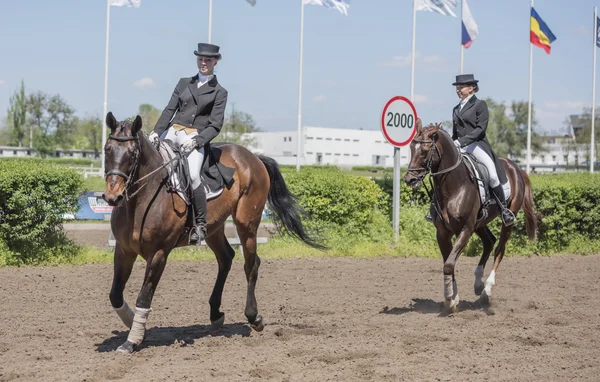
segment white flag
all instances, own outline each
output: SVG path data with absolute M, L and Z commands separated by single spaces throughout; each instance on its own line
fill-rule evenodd
M 350 6 L 350 0 L 303 0 L 303 4 L 308 5 L 306 4 L 311 4 L 323 6 L 327 8 L 335 8 L 343 14 L 348 16 L 348 9 Z
M 108 0 L 110 5 L 113 6 L 124 6 L 139 8 L 141 4 L 141 0 Z
M 256 4 L 256 0 L 247 0 L 247 2 L 253 6 L 257 5 Z
M 443 15 L 450 15 L 456 18 L 456 14 L 452 11 L 457 5 L 458 0 L 415 0 L 415 6 L 417 11 L 427 11 L 439 13 Z

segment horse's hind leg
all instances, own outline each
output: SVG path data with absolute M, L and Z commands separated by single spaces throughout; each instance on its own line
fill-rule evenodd
M 231 267 L 235 252 L 228 242 L 224 232 L 224 224 L 218 231 L 206 239 L 207 244 L 215 254 L 218 264 L 218 275 L 211 295 L 209 300 L 210 308 L 210 315 L 211 325 L 214 330 L 218 329 L 224 324 L 224 314 L 220 311 L 223 289 Z
M 116 351 L 126 353 L 130 353 L 134 351 L 136 347 L 140 345 L 144 338 L 148 316 L 151 311 L 151 303 L 157 286 L 165 267 L 169 251 L 161 249 L 157 251 L 154 255 L 146 258 L 147 263 L 144 281 L 136 302 L 136 307 L 132 325 L 126 342 L 121 345 Z
M 477 229 L 476 231 L 477 235 L 481 238 L 483 245 L 483 253 L 480 259 L 479 263 L 474 272 L 475 275 L 474 290 L 475 295 L 481 295 L 483 291 L 484 287 L 483 277 L 484 275 L 484 269 L 487 262 L 490 254 L 494 247 L 496 239 L 492 232 L 485 226 Z
M 134 313 L 124 299 L 123 292 L 127 282 L 131 274 L 133 265 L 137 257 L 137 254 L 126 253 L 118 243 L 115 245 L 114 258 L 114 272 L 113 281 L 109 297 L 110 297 L 111 304 L 124 324 L 129 328 L 131 328 L 133 321 Z
M 260 265 L 260 259 L 257 254 L 257 233 L 261 215 L 262 208 L 253 209 L 252 214 L 257 216 L 249 217 L 249 221 L 239 220 L 235 221 L 243 250 L 245 262 L 244 268 L 248 284 L 247 291 L 247 299 L 246 303 L 245 314 L 251 327 L 257 331 L 261 331 L 265 328 L 263 319 L 258 313 L 257 303 L 255 295 L 255 289 L 258 276 L 258 272 Z M 237 217 L 241 215 L 239 205 Z
M 492 293 L 492 288 L 495 284 L 495 276 L 500 263 L 502 260 L 505 252 L 506 244 L 512 232 L 513 226 L 506 227 L 503 224 L 500 236 L 500 240 L 498 245 L 495 250 L 494 255 L 494 263 L 493 268 L 488 277 L 485 283 L 485 286 L 481 296 L 482 303 L 488 304 Z

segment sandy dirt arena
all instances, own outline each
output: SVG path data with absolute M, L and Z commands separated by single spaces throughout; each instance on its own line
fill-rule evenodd
M 268 324 L 261 334 L 250 330 L 243 314 L 247 288 L 241 260 L 237 257 L 225 288 L 222 310 L 226 313 L 224 329 L 210 332 L 208 301 L 218 269 L 215 261 L 168 263 L 154 299 L 145 341 L 139 351 L 127 357 L 114 351 L 126 338 L 127 332 L 110 305 L 108 296 L 112 278 L 112 264 L 77 266 L 0 268 L 0 381 L 254 381 L 596 381 L 600 380 L 600 256 L 560 256 L 548 258 L 506 258 L 497 276 L 492 309 L 482 309 L 473 293 L 473 272 L 477 259 L 461 258 L 458 263 L 458 283 L 462 301 L 458 315 L 440 315 L 443 292 L 442 260 L 408 258 L 263 260 L 257 290 L 259 311 Z M 143 277 L 144 263 L 137 262 L 126 290 L 126 300 L 133 306 Z

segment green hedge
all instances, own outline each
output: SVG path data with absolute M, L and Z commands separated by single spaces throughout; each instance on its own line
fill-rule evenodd
M 13 162 L 25 162 L 32 163 L 51 164 L 55 164 L 67 166 L 71 166 L 88 167 L 92 164 L 97 167 L 100 167 L 102 161 L 98 160 L 93 160 L 89 158 L 40 158 L 18 157 L 9 157 L 1 159 L 2 161 Z
M 78 248 L 66 238 L 62 230 L 63 214 L 73 212 L 77 209 L 78 197 L 83 188 L 82 178 L 76 171 L 45 161 L 33 159 L 29 160 L 0 160 L 0 205 L 1 209 L 0 228 L 0 263 L 16 265 L 38 263 L 56 258 L 74 256 Z
M 310 216 L 309 226 L 324 231 L 329 245 L 335 247 L 347 247 L 356 241 L 376 241 L 389 240 L 391 233 L 388 219 L 384 216 L 388 203 L 387 196 L 370 178 L 349 175 L 348 173 L 333 166 L 302 167 L 300 172 L 292 171 L 286 173 L 285 178 L 287 185 L 294 194 L 299 197 L 299 203 Z

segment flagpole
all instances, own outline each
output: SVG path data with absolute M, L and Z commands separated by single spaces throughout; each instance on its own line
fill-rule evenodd
M 213 1 L 211 0 L 209 0 L 209 4 L 208 27 L 208 43 L 211 43 L 212 27 L 212 5 Z
M 302 144 L 302 83 L 303 61 L 303 45 L 304 23 L 304 1 L 300 0 L 301 4 L 301 16 L 300 39 L 299 69 L 299 77 L 298 100 L 298 108 L 297 141 L 296 170 L 299 171 L 300 169 L 300 161 Z
M 109 49 L 109 37 L 110 15 L 110 0 L 106 0 L 107 7 L 106 28 L 106 34 L 105 57 L 105 67 L 104 90 L 103 115 L 102 118 L 102 144 L 104 144 L 107 139 L 106 134 L 108 126 L 106 124 L 106 116 L 108 112 L 107 107 L 108 78 L 108 71 Z M 101 170 L 103 175 L 105 172 L 105 157 L 104 150 L 101 150 Z
M 532 75 L 533 45 L 530 41 L 529 45 L 530 47 L 530 56 L 529 61 L 530 65 L 529 70 L 529 92 L 528 115 L 528 120 L 527 143 L 527 151 L 526 170 L 527 175 L 530 173 L 531 157 L 531 135 L 532 113 Z M 531 31 L 531 10 L 534 5 L 534 0 L 531 0 L 530 17 L 530 26 L 529 30 Z
M 462 43 L 462 25 L 464 18 L 464 0 L 462 0 L 461 3 L 461 14 L 460 31 L 461 41 L 460 60 L 460 73 L 458 74 L 463 74 L 464 70 L 464 47 Z
M 594 173 L 595 151 L 595 116 L 596 94 L 596 74 L 597 46 L 598 33 L 597 16 L 597 7 L 594 7 L 594 15 L 593 50 L 593 82 L 592 103 L 591 126 L 591 131 L 590 164 L 590 173 Z

